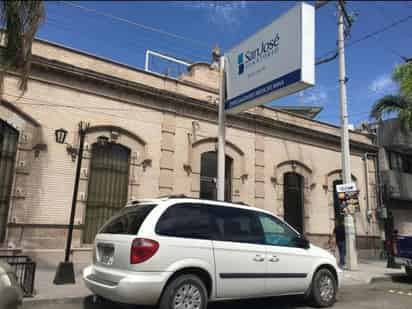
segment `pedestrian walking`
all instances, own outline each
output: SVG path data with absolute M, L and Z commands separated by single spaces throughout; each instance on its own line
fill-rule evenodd
M 345 230 L 344 224 L 342 218 L 339 218 L 336 223 L 333 234 L 335 235 L 336 243 L 338 248 L 339 254 L 339 266 L 343 267 L 345 264 L 346 255 Z

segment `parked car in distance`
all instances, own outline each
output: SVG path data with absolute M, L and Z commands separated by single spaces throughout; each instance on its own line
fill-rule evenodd
M 399 234 L 396 238 L 396 242 L 394 250 L 395 256 L 395 263 L 399 265 L 401 265 L 405 267 L 406 274 L 411 278 L 412 278 L 412 236 L 400 235 Z
M 145 305 L 158 305 L 162 309 L 205 309 L 209 301 L 277 296 L 301 294 L 311 300 L 316 306 L 327 307 L 334 304 L 338 288 L 342 281 L 342 271 L 338 268 L 335 257 L 326 251 L 311 244 L 285 222 L 269 212 L 261 209 L 230 203 L 197 199 L 171 197 L 161 199 L 137 201 L 132 202 L 103 226 L 95 238 L 93 264 L 83 270 L 83 276 L 86 286 L 96 295 L 118 302 Z
M 16 276 L 13 270 L 10 265 L 4 262 L 0 261 L 0 309 L 13 309 L 17 308 L 22 304 L 23 294 L 19 284 L 18 284 Z

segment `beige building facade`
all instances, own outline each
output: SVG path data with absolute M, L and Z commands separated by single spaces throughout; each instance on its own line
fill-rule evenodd
M 2 103 L 0 109 L 2 163 L 0 170 L 2 185 L 0 216 L 1 243 L 5 246 L 14 246 L 27 250 L 63 248 L 69 219 L 78 143 L 78 122 L 83 121 L 91 123 L 87 135 L 75 219 L 74 248 L 89 248 L 98 227 L 112 214 L 119 210 L 127 200 L 134 198 L 151 198 L 172 194 L 184 194 L 188 196 L 213 198 L 215 193 L 217 130 L 218 73 L 216 64 L 196 63 L 189 67 L 188 73 L 176 79 L 147 72 L 105 59 L 43 41 L 36 41 L 33 48 L 34 61 L 27 92 L 21 95 L 16 76 L 11 71 L 6 77 Z M 227 190 L 225 198 L 269 210 L 285 218 L 317 244 L 325 248 L 336 219 L 334 186 L 341 181 L 340 136 L 339 128 L 307 117 L 266 107 L 259 107 L 241 114 L 228 117 L 226 133 Z M 357 246 L 361 254 L 378 254 L 381 231 L 376 214 L 377 203 L 375 163 L 376 149 L 369 134 L 351 131 L 352 178 L 360 190 L 360 212 L 356 214 Z M 68 130 L 66 145 L 55 143 L 55 131 L 58 127 Z

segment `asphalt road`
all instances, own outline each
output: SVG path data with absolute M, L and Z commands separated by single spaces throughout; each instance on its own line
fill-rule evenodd
M 345 287 L 340 290 L 337 303 L 332 307 L 335 309 L 412 309 L 412 281 L 401 275 L 400 277 L 394 278 L 392 282 L 378 282 L 367 285 L 358 285 Z M 297 308 L 301 309 L 310 308 L 301 297 L 291 296 L 286 297 L 280 297 L 267 299 L 225 302 L 215 303 L 209 305 L 208 309 L 247 309 L 251 308 L 266 309 L 288 309 Z M 102 309 L 106 308 L 115 309 L 147 309 L 149 308 L 125 305 L 121 305 L 107 302 L 99 303 L 93 303 L 93 298 L 89 297 L 80 302 L 68 304 L 30 305 L 30 309 Z M 25 305 L 22 309 L 26 309 Z

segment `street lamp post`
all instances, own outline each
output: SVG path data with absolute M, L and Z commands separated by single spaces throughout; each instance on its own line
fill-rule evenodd
M 56 271 L 55 277 L 53 283 L 58 285 L 63 284 L 75 283 L 75 278 L 73 264 L 71 261 L 69 261 L 72 238 L 76 206 L 77 196 L 80 177 L 81 166 L 83 155 L 85 137 L 90 126 L 90 124 L 82 121 L 79 124 L 78 135 L 79 133 L 79 149 L 77 159 L 77 163 L 71 209 L 69 226 L 68 231 L 65 252 L 65 257 L 64 262 L 60 262 Z M 64 144 L 64 141 L 67 134 L 67 131 L 63 129 L 59 129 L 55 131 L 56 141 L 58 143 Z

